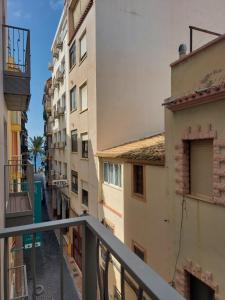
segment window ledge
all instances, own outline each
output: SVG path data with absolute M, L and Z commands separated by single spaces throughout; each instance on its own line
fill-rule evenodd
M 78 151 L 71 151 L 72 154 L 78 154 Z
M 103 182 L 103 184 L 109 187 L 113 188 L 117 190 L 121 191 L 124 189 L 122 187 L 118 186 L 105 182 Z
M 82 58 L 80 58 L 79 66 L 81 66 L 84 61 L 86 60 L 87 56 L 87 51 Z
M 70 114 L 71 114 L 77 111 L 77 109 L 78 108 L 74 109 L 71 111 L 70 110 Z
M 132 195 L 132 197 L 140 201 L 145 202 L 146 202 L 146 200 L 145 195 L 140 194 L 136 193 L 133 192 Z
M 69 73 L 75 68 L 76 64 L 76 63 L 70 68 Z
M 78 197 L 78 192 L 74 192 L 72 189 L 71 191 L 74 195 Z
M 88 109 L 88 108 L 85 109 L 80 111 L 79 113 L 81 114 L 89 110 Z
M 81 157 L 80 159 L 84 161 L 88 161 L 89 159 L 90 158 Z
M 203 196 L 198 196 L 190 194 L 188 194 L 184 195 L 188 198 L 200 201 L 205 202 L 212 204 L 214 204 L 213 197 Z
M 81 203 L 81 208 L 87 210 L 88 211 L 89 210 L 88 206 L 84 205 L 86 204 Z

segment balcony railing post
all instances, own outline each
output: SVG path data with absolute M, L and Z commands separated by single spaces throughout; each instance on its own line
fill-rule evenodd
M 32 235 L 32 269 L 33 285 L 33 300 L 37 299 L 36 298 L 36 244 L 35 246 L 36 242 L 36 233 L 35 233 L 33 234 Z
M 97 298 L 97 254 L 98 256 L 97 249 L 97 239 L 94 233 L 85 225 L 83 225 L 82 228 L 82 273 L 83 271 L 82 280 L 82 299 L 85 300 L 96 300 Z
M 9 299 L 9 293 L 8 295 L 9 288 L 8 290 L 9 284 L 9 276 L 8 272 L 9 268 L 8 257 L 8 238 L 5 238 L 4 241 L 4 299 Z
M 60 288 L 61 298 L 59 299 L 63 300 L 64 298 L 64 265 L 63 248 L 63 229 L 60 229 L 60 241 L 59 245 L 60 249 L 60 284 L 61 290 Z
M 28 190 L 31 203 L 33 212 L 33 216 L 34 214 L 34 174 L 33 176 L 34 172 L 33 165 L 29 164 L 28 163 L 26 172 L 27 174 L 26 173 L 27 180 Z

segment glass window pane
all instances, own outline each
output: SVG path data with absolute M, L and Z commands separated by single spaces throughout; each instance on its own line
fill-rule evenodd
M 88 100 L 87 96 L 88 98 L 87 91 L 87 84 L 85 84 L 85 85 L 81 87 L 81 109 L 82 111 L 88 108 Z

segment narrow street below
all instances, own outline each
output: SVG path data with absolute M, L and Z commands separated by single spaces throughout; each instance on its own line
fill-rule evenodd
M 35 299 L 52 300 L 56 300 L 60 299 L 60 263 L 59 246 L 58 241 L 54 232 L 53 231 L 49 231 L 42 234 L 42 242 L 41 247 L 36 248 L 36 267 L 37 285 L 42 285 L 44 288 L 44 292 L 39 296 Z M 80 298 L 74 284 L 66 264 L 64 260 L 64 300 L 79 300 Z M 24 250 L 24 261 L 27 267 L 27 271 L 29 294 L 29 299 L 32 299 L 32 294 L 33 288 L 32 283 L 31 260 L 31 249 L 27 250 Z M 47 211 L 46 202 L 42 206 L 42 221 L 49 221 L 49 217 Z

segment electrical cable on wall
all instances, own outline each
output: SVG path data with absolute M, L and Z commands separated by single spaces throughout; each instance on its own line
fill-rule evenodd
M 174 271 L 172 279 L 172 283 L 171 281 L 173 287 L 175 287 L 175 281 L 174 283 L 176 272 L 177 266 L 181 250 L 181 246 L 182 232 L 183 226 L 184 212 L 186 201 L 184 197 L 184 196 L 183 194 L 182 204 L 181 209 L 182 209 L 181 213 L 181 217 L 179 233 L 179 242 L 177 255 L 175 263 Z

